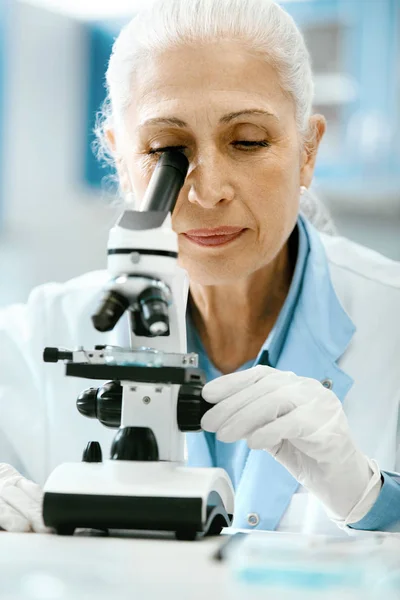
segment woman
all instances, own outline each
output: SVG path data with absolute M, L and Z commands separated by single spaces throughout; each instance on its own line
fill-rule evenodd
M 298 211 L 312 180 L 318 148 L 326 127 L 324 117 L 311 114 L 313 86 L 308 53 L 293 20 L 271 0 L 160 0 L 130 23 L 116 41 L 107 74 L 109 95 L 108 114 L 99 129 L 100 141 L 105 143 L 117 168 L 121 189 L 128 200 L 142 198 L 159 155 L 167 148 L 178 148 L 188 156 L 190 167 L 173 215 L 173 228 L 179 235 L 179 260 L 191 278 L 188 323 L 189 349 L 198 353 L 209 382 L 204 389 L 204 398 L 215 405 L 202 419 L 203 433 L 187 436 L 189 465 L 225 467 L 236 489 L 235 527 L 324 532 L 334 528 L 388 530 L 400 519 L 400 486 L 396 477 L 397 424 L 400 389 L 397 382 L 400 334 L 397 316 L 400 297 L 400 266 L 347 240 L 318 233 Z M 72 400 L 81 387 L 80 380 L 64 380 L 62 368 L 49 370 L 41 362 L 41 351 L 46 344 L 70 347 L 99 343 L 99 335 L 92 330 L 89 320 L 106 274 L 94 272 L 62 285 L 48 285 L 34 290 L 26 306 L 11 307 L 1 314 L 0 408 L 1 412 L 1 459 L 40 484 L 59 462 L 78 459 L 91 432 L 104 444 L 110 441 L 110 433 L 76 415 Z M 40 488 L 4 464 L 0 473 L 0 525 L 9 530 L 41 530 Z

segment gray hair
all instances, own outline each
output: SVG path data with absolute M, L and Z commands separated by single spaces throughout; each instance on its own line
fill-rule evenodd
M 282 89 L 291 96 L 294 102 L 297 127 L 302 140 L 306 141 L 309 135 L 309 119 L 311 114 L 314 92 L 310 57 L 301 33 L 290 15 L 273 0 L 153 0 L 144 8 L 123 28 L 114 44 L 106 75 L 107 99 L 99 116 L 96 128 L 98 156 L 114 166 L 114 158 L 110 154 L 104 134 L 106 128 L 111 127 L 118 131 L 131 100 L 132 82 L 136 68 L 155 54 L 174 47 L 190 44 L 200 44 L 223 39 L 238 40 L 250 50 L 262 55 L 277 71 Z M 310 213 L 315 222 L 315 206 L 311 211 L 306 207 L 305 214 Z

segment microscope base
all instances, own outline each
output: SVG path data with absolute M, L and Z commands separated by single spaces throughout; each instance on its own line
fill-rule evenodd
M 51 474 L 44 488 L 43 516 L 46 525 L 55 528 L 58 534 L 72 535 L 76 528 L 111 529 L 125 529 L 175 532 L 177 539 L 194 539 L 200 535 L 215 535 L 231 524 L 233 515 L 233 490 L 228 476 L 224 470 L 211 468 L 187 468 L 176 463 L 115 461 L 110 460 L 103 463 L 68 463 L 60 466 Z

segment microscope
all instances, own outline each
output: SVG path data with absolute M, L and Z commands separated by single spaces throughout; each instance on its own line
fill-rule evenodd
M 99 442 L 90 441 L 83 453 L 82 462 L 61 464 L 50 475 L 44 487 L 43 516 L 45 524 L 61 535 L 72 535 L 76 528 L 166 531 L 174 532 L 177 539 L 191 540 L 206 535 L 216 535 L 233 520 L 234 491 L 228 474 L 222 468 L 191 468 L 185 466 L 185 432 L 200 431 L 201 416 L 212 406 L 204 401 L 201 394 L 205 379 L 196 354 L 187 353 L 186 330 L 186 309 L 189 286 L 186 272 L 177 265 L 178 243 L 171 226 L 171 215 L 187 174 L 188 160 L 180 151 L 166 151 L 158 160 L 139 210 L 125 210 L 110 232 L 108 246 L 108 270 L 110 277 L 99 308 L 91 318 L 95 329 L 101 332 L 111 332 L 123 316 L 127 321 L 130 347 L 100 346 L 88 350 L 81 347 L 74 350 L 44 348 L 44 362 L 64 361 L 66 376 L 102 381 L 100 386 L 84 390 L 77 399 L 77 408 L 84 417 L 96 418 L 105 426 L 117 429 L 109 458 L 104 460 Z

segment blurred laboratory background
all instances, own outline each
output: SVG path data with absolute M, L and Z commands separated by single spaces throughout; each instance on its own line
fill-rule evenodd
M 118 211 L 117 196 L 108 179 L 109 171 L 98 163 L 92 151 L 94 118 L 105 95 L 104 75 L 113 40 L 121 27 L 145 0 L 0 0 L 0 306 L 25 301 L 33 286 L 49 281 L 62 281 L 90 270 L 105 268 L 108 231 Z M 328 131 L 320 153 L 316 176 L 316 191 L 330 209 L 340 233 L 400 261 L 400 0 L 282 0 L 282 4 L 291 14 L 304 32 L 312 56 L 316 85 L 315 110 L 324 114 L 328 122 Z

